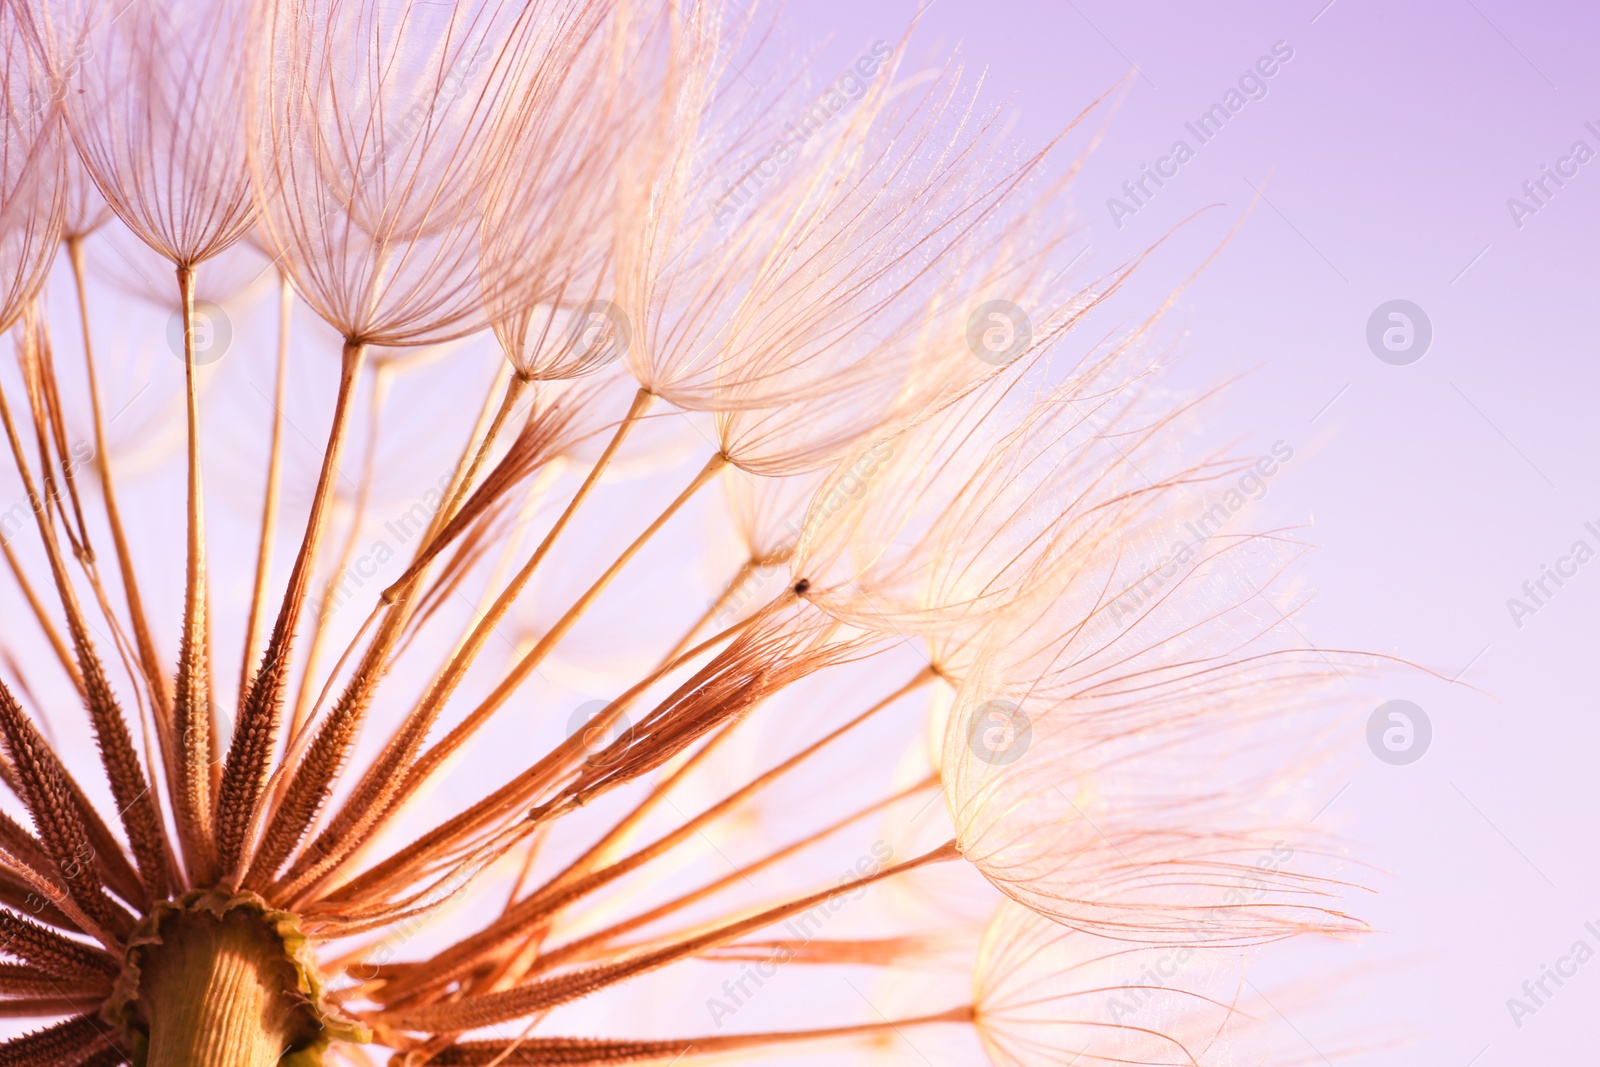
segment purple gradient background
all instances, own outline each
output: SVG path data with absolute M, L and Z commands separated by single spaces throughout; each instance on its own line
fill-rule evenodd
M 1581 937 L 1600 949 L 1584 922 L 1600 923 L 1596 686 L 1600 564 L 1592 562 L 1518 628 L 1505 601 L 1582 536 L 1586 520 L 1600 522 L 1595 309 L 1600 159 L 1591 161 L 1519 229 L 1505 203 L 1580 138 L 1600 150 L 1585 121 L 1600 123 L 1600 72 L 1593 60 L 1600 10 L 1586 5 L 1473 0 L 1388 4 L 1365 0 L 1210 4 L 936 0 L 918 20 L 911 57 L 958 44 L 971 69 L 987 71 L 986 99 L 1015 106 L 1017 139 L 1037 145 L 1136 65 L 1098 149 L 1076 182 L 1075 205 L 1092 267 L 1106 269 L 1147 247 L 1197 208 L 1221 203 L 1170 240 L 1133 285 L 1151 307 L 1213 248 L 1261 189 L 1264 195 L 1223 253 L 1172 309 L 1185 371 L 1202 381 L 1253 370 L 1221 403 L 1246 455 L 1284 439 L 1297 450 L 1255 515 L 1268 524 L 1304 524 L 1317 547 L 1304 571 L 1319 593 L 1298 624 L 1317 645 L 1391 651 L 1464 684 L 1398 672 L 1360 685 L 1366 711 L 1392 696 L 1422 704 L 1435 727 L 1431 750 L 1413 766 L 1388 767 L 1364 749 L 1365 710 L 1342 736 L 1353 772 L 1324 815 L 1377 870 L 1357 907 L 1379 931 L 1354 951 L 1356 978 L 1336 1010 L 1273 1020 L 1303 1032 L 1305 1063 L 1366 1037 L 1402 1042 L 1354 1057 L 1361 1064 L 1449 1067 L 1595 1062 L 1600 1053 L 1600 961 L 1590 961 L 1518 1028 L 1506 1002 Z M 1295 56 L 1138 214 L 1116 228 L 1105 203 L 1281 39 Z M 843 68 L 876 39 L 897 40 L 914 6 L 824 0 L 787 13 L 797 39 L 828 37 L 817 72 Z M 1431 350 L 1410 367 L 1380 363 L 1364 343 L 1365 321 L 1380 302 L 1403 297 L 1422 305 L 1435 327 Z
M 1600 894 L 1597 678 L 1600 559 L 1591 562 L 1518 628 L 1505 603 L 1581 537 L 1600 549 L 1600 491 L 1594 286 L 1600 225 L 1600 157 L 1518 229 L 1505 202 L 1581 137 L 1600 152 L 1600 80 L 1591 53 L 1600 36 L 1600 9 L 1491 0 L 1383 4 L 1370 0 L 1191 4 L 1078 0 L 936 0 L 917 18 L 915 3 L 817 0 L 787 10 L 780 47 L 815 48 L 819 85 L 881 39 L 895 43 L 915 16 L 912 59 L 959 49 L 972 72 L 986 71 L 982 100 L 1012 106 L 1019 149 L 1045 140 L 1138 66 L 1093 124 L 1106 130 L 1072 192 L 1084 277 L 1110 270 L 1170 235 L 1117 302 L 1124 323 L 1156 306 L 1244 220 L 1221 254 L 1180 296 L 1161 331 L 1188 386 L 1245 375 L 1212 409 L 1213 434 L 1253 457 L 1283 440 L 1295 450 L 1247 519 L 1257 529 L 1297 525 L 1317 548 L 1300 570 L 1317 594 L 1296 623 L 1317 646 L 1391 652 L 1440 674 L 1395 671 L 1350 684 L 1348 723 L 1331 741 L 1337 775 L 1317 825 L 1339 833 L 1371 868 L 1350 905 L 1379 931 L 1353 946 L 1282 945 L 1263 955 L 1260 988 L 1311 981 L 1308 995 L 1245 1002 L 1291 1051 L 1271 1067 L 1344 1061 L 1386 1067 L 1483 1067 L 1600 1063 L 1600 957 L 1588 963 L 1518 1028 L 1505 1003 L 1581 937 L 1600 950 Z M 175 456 L 180 366 L 161 341 L 167 311 L 122 319 L 133 298 L 98 292 L 97 342 L 121 376 L 110 391 L 135 411 L 119 429 L 149 452 Z M 1105 202 L 1161 155 L 1278 40 L 1295 54 L 1230 124 L 1119 230 Z M 235 440 L 263 424 L 271 361 L 230 359 L 218 373 L 249 376 L 243 431 L 217 434 L 207 487 L 214 556 L 253 543 L 257 483 L 222 475 L 250 451 Z M 1418 702 L 1433 721 L 1432 749 L 1412 766 L 1386 766 L 1366 749 L 1366 716 L 1392 697 Z M 1431 349 L 1412 366 L 1385 365 L 1366 347 L 1366 321 L 1377 305 L 1401 297 L 1423 306 L 1435 329 Z M 336 341 L 301 309 L 306 371 L 295 365 L 296 428 L 324 426 Z M 476 801 L 484 781 L 517 767 L 527 745 L 510 732 L 441 789 L 450 802 Z M 404 433 L 404 465 L 389 480 L 422 484 L 453 461 L 454 435 Z M 239 348 L 269 344 L 272 308 L 260 301 L 234 319 Z M 290 485 L 314 476 L 321 430 L 289 437 Z M 698 985 L 657 1009 L 674 1033 L 703 1021 Z M 971 1062 L 972 1050 L 923 1047 L 895 1045 L 896 1063 Z M 181 480 L 135 482 L 149 516 L 181 500 Z M 181 539 L 144 535 L 170 576 L 181 574 Z M 158 618 L 177 619 L 179 586 L 171 580 L 149 591 Z M 218 570 L 217 598 L 247 596 L 248 570 Z M 380 519 L 404 513 L 416 492 L 386 486 Z M 85 723 L 58 723 L 92 768 Z M 59 317 L 73 308 L 60 262 L 51 306 Z M 776 996 L 756 1010 L 793 1025 Z M 860 1012 L 860 993 L 839 988 L 839 1006 Z M 687 521 L 671 535 L 693 539 L 704 526 Z M 170 285 L 165 267 L 150 275 L 152 292 Z M 479 337 L 485 372 L 499 356 Z M 803 1062 L 839 1063 L 833 1050 Z

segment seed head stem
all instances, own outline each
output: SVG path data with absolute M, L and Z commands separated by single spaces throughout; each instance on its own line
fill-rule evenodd
M 279 272 L 280 289 L 277 364 L 274 389 L 272 425 L 252 596 L 247 617 L 237 704 L 242 706 L 254 677 L 265 625 L 264 609 L 271 567 L 281 491 L 281 456 L 290 332 L 294 299 L 293 291 L 286 274 Z
M 233 872 L 244 866 L 248 831 L 254 824 L 278 730 L 295 636 L 326 525 L 327 511 L 347 435 L 356 386 L 366 355 L 366 344 L 348 339 L 342 349 L 340 377 L 332 424 L 304 534 L 261 666 L 237 718 L 223 778 L 217 809 L 217 829 L 221 868 Z
M 415 787 L 405 769 L 435 718 L 488 639 L 599 480 L 628 433 L 647 410 L 652 396 L 642 389 L 637 392 L 633 404 L 579 489 L 528 561 L 475 626 L 472 633 L 431 686 L 427 696 L 403 724 L 353 792 L 352 798 L 312 849 L 325 857 L 329 852 L 318 848 L 327 837 L 336 840 L 364 835 L 365 825 L 387 813 Z M 319 876 L 336 868 L 324 859 Z M 294 868 L 289 877 L 296 877 Z

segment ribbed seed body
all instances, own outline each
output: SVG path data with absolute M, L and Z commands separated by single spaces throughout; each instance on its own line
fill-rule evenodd
M 305 1025 L 285 991 L 286 964 L 281 942 L 253 916 L 237 910 L 220 917 L 195 913 L 177 916 L 162 925 L 161 942 L 142 953 L 139 998 L 150 1028 L 146 1067 L 271 1067 L 294 1042 L 295 1030 Z

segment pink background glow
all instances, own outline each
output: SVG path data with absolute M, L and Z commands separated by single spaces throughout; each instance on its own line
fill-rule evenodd
M 1600 558 L 1584 565 L 1518 626 L 1506 604 L 1581 538 L 1600 551 L 1600 471 L 1594 287 L 1600 262 L 1600 157 L 1589 162 L 1519 227 L 1505 203 L 1582 139 L 1599 152 L 1600 11 L 1586 5 L 1479 0 L 1111 3 L 1107 0 L 934 0 L 919 17 L 910 1 L 809 0 L 784 14 L 783 48 L 814 49 L 818 86 L 916 19 L 907 66 L 954 48 L 985 81 L 981 100 L 1012 107 L 1017 147 L 1037 146 L 1136 68 L 1089 123 L 1106 134 L 1072 187 L 1077 269 L 1098 276 L 1168 237 L 1118 299 L 1124 326 L 1156 306 L 1241 224 L 1216 260 L 1183 292 L 1161 328 L 1180 382 L 1200 388 L 1243 374 L 1211 409 L 1208 431 L 1246 457 L 1293 448 L 1248 517 L 1256 528 L 1298 527 L 1315 548 L 1300 571 L 1316 594 L 1295 623 L 1319 647 L 1367 649 L 1407 659 L 1439 675 L 1397 669 L 1349 683 L 1347 723 L 1330 738 L 1335 773 L 1317 826 L 1338 833 L 1360 863 L 1350 907 L 1377 931 L 1354 945 L 1289 944 L 1262 955 L 1259 986 L 1310 986 L 1295 997 L 1243 1000 L 1287 1049 L 1276 1067 L 1340 1060 L 1384 1067 L 1480 1067 L 1593 1062 L 1600 1043 L 1600 958 L 1586 964 L 1518 1026 L 1506 1005 L 1581 938 L 1600 951 L 1600 895 L 1597 673 Z M 179 455 L 181 366 L 161 341 L 168 314 L 116 287 L 170 295 L 170 268 L 140 257 L 125 234 L 102 241 L 94 330 L 121 445 L 118 471 L 149 514 L 181 510 L 181 481 L 140 481 L 146 471 Z M 228 403 L 208 410 L 208 505 L 219 603 L 246 599 L 259 485 L 275 319 L 267 275 L 229 307 L 239 352 L 215 374 L 237 377 Z M 373 516 L 399 516 L 451 463 L 500 356 L 481 336 L 462 360 L 397 382 L 394 409 L 423 404 L 443 382 L 465 395 L 456 427 L 388 427 Z M 589 564 L 620 549 L 651 504 L 664 503 L 706 455 L 692 427 L 664 418 L 624 461 L 608 507 L 629 518 L 581 545 Z M 298 523 L 327 422 L 338 339 L 298 309 L 284 508 Z M 1114 221 L 1106 202 L 1171 148 L 1278 41 L 1293 53 L 1245 106 L 1133 215 Z M 537 727 L 556 739 L 568 706 L 605 695 L 617 662 L 606 614 L 599 613 L 514 708 L 559 695 L 561 712 Z M 1367 715 L 1388 699 L 1414 700 L 1432 720 L 1432 748 L 1407 767 L 1384 764 L 1366 748 Z M 440 786 L 442 802 L 465 805 L 526 763 L 530 716 L 484 735 L 483 756 Z M 1364 336 L 1373 309 L 1398 297 L 1420 304 L 1434 328 L 1430 350 L 1406 367 L 1379 361 Z M 648 987 L 628 1030 L 704 1028 L 703 991 L 669 990 L 675 976 Z M 711 522 L 693 508 L 628 580 L 653 597 Z M 69 278 L 58 261 L 48 297 L 63 349 L 78 343 Z M 527 615 L 570 601 L 588 572 L 560 561 Z M 937 1049 L 912 1033 L 894 1063 L 976 1063 L 974 1048 Z M 168 575 L 181 575 L 182 543 L 169 526 L 138 538 Z M 862 1013 L 860 990 L 835 984 L 796 1002 Z M 232 681 L 240 642 L 235 619 L 218 620 L 219 676 Z M 157 583 L 146 592 L 170 639 L 182 589 Z M 923 717 L 911 709 L 875 737 L 898 753 Z M 66 715 L 55 726 L 92 768 L 87 727 Z M 740 1024 L 796 1025 L 774 995 Z M 782 741 L 812 734 L 809 704 L 773 727 Z M 861 851 L 855 843 L 816 862 L 827 878 L 849 869 Z M 873 1008 L 925 1007 L 914 990 L 879 990 Z M 840 682 L 814 705 L 841 709 L 860 696 Z M 573 1030 L 596 1032 L 615 1020 L 584 1008 Z M 385 535 L 376 527 L 358 537 L 356 556 Z M 727 574 L 695 574 L 710 593 Z M 806 1052 L 787 1062 L 840 1063 Z M 686 620 L 704 601 L 678 603 Z
M 1582 139 L 1599 151 L 1600 97 L 1590 48 L 1600 32 L 1600 12 L 1588 5 L 1467 0 L 1191 4 L 1089 0 L 936 0 L 920 19 L 910 52 L 958 43 L 970 67 L 987 71 L 986 95 L 1017 108 L 1016 137 L 1037 144 L 1136 66 L 1074 194 L 1091 270 L 1121 263 L 1205 205 L 1220 204 L 1166 244 L 1134 287 L 1152 303 L 1202 259 L 1261 191 L 1263 195 L 1231 243 L 1173 309 L 1183 372 L 1204 381 L 1253 370 L 1223 403 L 1244 454 L 1264 453 L 1279 438 L 1297 449 L 1254 515 L 1264 525 L 1305 524 L 1315 550 L 1304 571 L 1318 593 L 1298 624 L 1316 644 L 1390 651 L 1464 684 L 1399 673 L 1361 684 L 1365 702 L 1337 742 L 1350 750 L 1348 785 L 1323 815 L 1378 872 L 1365 879 L 1378 893 L 1354 903 L 1380 932 L 1337 960 L 1355 976 L 1334 1010 L 1274 1021 L 1303 1032 L 1305 1063 L 1358 1037 L 1381 1034 L 1404 1042 L 1355 1057 L 1359 1063 L 1456 1067 L 1587 1061 L 1600 1046 L 1600 962 L 1589 963 L 1517 1027 L 1505 1002 L 1572 947 L 1600 917 L 1595 651 L 1600 565 L 1590 563 L 1517 627 L 1505 602 L 1581 538 L 1600 548 L 1583 523 L 1600 519 L 1595 313 L 1600 160 L 1589 162 L 1518 228 L 1505 202 Z M 1295 52 L 1252 100 L 1119 230 L 1105 202 L 1185 131 L 1279 40 Z M 798 33 L 832 35 L 819 68 L 842 67 L 875 38 L 896 39 L 911 5 L 817 2 L 791 14 Z M 1364 748 L 1365 713 L 1390 697 L 1417 701 L 1434 724 L 1432 749 L 1411 766 L 1386 766 Z M 1394 297 L 1419 303 L 1435 328 L 1431 350 L 1409 367 L 1380 363 L 1363 340 L 1368 314 Z

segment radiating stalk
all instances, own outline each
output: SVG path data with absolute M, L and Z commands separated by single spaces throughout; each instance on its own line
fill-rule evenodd
M 145 774 L 132 745 L 131 735 L 91 639 L 88 621 L 78 601 L 44 501 L 33 479 L 8 405 L 0 389 L 0 419 L 37 526 L 64 614 L 83 683 L 84 703 L 93 723 L 103 766 L 141 870 L 136 875 L 127 864 L 120 847 L 86 800 L 78 803 L 98 851 L 97 862 L 104 866 L 107 882 L 129 901 L 143 901 L 164 891 L 172 861 Z
M 584 876 L 581 867 L 616 839 L 633 820 L 631 814 L 576 860 L 478 934 L 465 939 L 433 961 L 429 982 L 444 981 L 456 973 L 457 966 L 473 959 L 478 952 L 520 929 L 544 921 L 561 909 L 635 871 L 704 830 L 707 825 L 730 812 L 841 737 L 919 687 L 928 683 L 935 675 L 926 668 L 901 687 L 814 742 L 753 779 L 656 840 Z M 660 786 L 641 805 L 649 805 L 663 792 Z M 715 738 L 696 755 L 700 756 L 715 744 Z
M 382 410 L 389 391 L 390 371 L 386 365 L 376 364 L 372 379 L 366 440 L 349 527 L 327 582 L 321 602 L 317 605 L 303 670 L 299 681 L 288 733 L 291 738 L 298 735 L 310 711 L 309 703 L 320 665 L 328 624 L 333 612 L 328 603 L 354 552 L 370 497 L 375 465 Z
M 270 760 L 276 741 L 296 633 L 325 529 L 328 506 L 346 438 L 356 387 L 366 354 L 365 343 L 347 340 L 342 349 L 340 378 L 332 424 L 305 531 L 267 648 L 247 699 L 238 714 L 218 800 L 216 822 L 221 869 L 232 872 L 239 868 L 266 780 Z
M 698 474 L 541 638 L 489 695 L 441 741 L 434 745 L 398 784 L 388 784 L 388 802 L 384 808 L 374 810 L 384 815 L 407 797 L 502 706 L 555 647 L 622 570 L 677 512 L 726 465 L 727 459 L 719 453 L 712 456 Z M 322 858 L 304 870 L 293 870 L 275 890 L 298 895 L 335 867 L 335 863 L 349 854 L 348 848 L 333 859 Z M 530 562 L 528 573 L 542 556 L 542 550 Z M 367 873 L 375 878 L 387 864 Z
M 596 485 L 628 433 L 649 406 L 652 395 L 640 389 L 628 413 L 576 493 L 529 559 L 436 679 L 421 704 L 408 717 L 354 789 L 348 802 L 285 877 L 292 882 L 318 877 L 346 854 L 345 841 L 359 837 L 367 825 L 392 807 L 391 799 L 404 781 L 402 776 L 426 731 L 496 627 L 537 570 L 561 534 Z
M 299 825 L 302 810 L 320 805 L 320 799 L 282 810 L 287 794 L 298 779 L 306 742 L 310 740 L 306 729 L 349 658 L 373 624 L 381 617 L 383 622 L 348 683 L 340 707 L 360 705 L 382 671 L 409 618 L 414 605 L 409 597 L 421 575 L 393 602 L 381 600 L 362 623 L 355 637 L 346 645 L 300 729 L 290 732 L 281 762 L 272 775 L 272 801 L 262 807 L 273 809 L 274 821 L 262 846 L 267 852 L 262 864 L 271 871 L 250 870 L 246 880 L 253 885 L 272 874 L 308 827 Z M 498 413 L 508 413 L 510 405 L 504 401 L 495 410 L 492 390 L 487 395 L 451 478 L 448 494 L 450 501 L 459 501 L 470 486 L 470 475 L 478 465 L 478 457 L 488 455 L 504 419 Z M 420 544 L 424 549 L 449 517 L 442 506 L 432 519 Z M 257 821 L 267 813 L 258 809 Z M 302 792 L 309 787 L 301 780 Z
M 578 621 L 621 571 L 655 535 L 727 462 L 719 453 L 714 456 L 672 503 L 635 540 L 567 611 L 540 638 L 487 697 L 456 727 L 431 749 L 418 765 L 417 772 L 425 775 L 462 745 L 521 685 Z
M 501 992 L 466 997 L 459 1000 L 384 1013 L 379 1020 L 397 1029 L 451 1033 L 475 1029 L 553 1008 L 731 942 L 869 885 L 928 865 L 956 860 L 961 855 L 953 839 L 927 853 L 725 924 L 721 924 L 614 963 L 602 964 L 542 979 Z
M 749 877 L 782 861 L 894 803 L 939 785 L 938 776 L 931 776 L 921 782 L 863 807 L 840 819 L 778 849 L 706 884 L 644 912 L 576 940 L 542 951 L 536 961 L 536 971 L 541 973 L 569 961 L 593 955 L 598 946 L 610 944 L 623 936 L 718 893 L 732 885 L 746 884 Z
M 280 273 L 280 307 L 278 347 L 269 453 L 252 596 L 245 629 L 246 634 L 236 706 L 242 706 L 254 677 L 265 624 L 265 603 L 270 575 L 281 490 L 281 463 L 290 329 L 292 324 L 293 292 L 286 274 Z
M 0 539 L 0 549 L 32 612 L 66 673 L 81 697 L 86 696 L 85 683 L 64 640 L 46 612 L 44 606 L 26 575 L 26 571 L 18 562 L 8 539 Z
M 974 1019 L 973 1007 L 963 1006 L 936 1013 L 843 1026 L 794 1031 L 773 1031 L 645 1040 L 634 1039 L 600 1040 L 537 1036 L 511 1040 L 469 1041 L 450 1046 L 442 1055 L 430 1061 L 438 1067 L 556 1067 L 618 1067 L 651 1063 L 666 1065 L 680 1063 L 701 1057 L 721 1057 L 800 1044 L 877 1037 L 900 1033 L 903 1029 L 942 1024 L 968 1024 Z M 715 1007 L 724 1002 L 711 998 L 713 1017 L 721 1021 Z M 728 1004 L 727 1013 L 732 1015 L 734 1008 Z
M 187 432 L 187 496 L 184 612 L 174 701 L 174 729 L 177 752 L 173 800 L 188 874 L 192 884 L 209 884 L 216 876 L 216 858 L 211 823 L 210 695 L 206 608 L 207 604 L 204 519 L 199 438 L 198 388 L 193 315 L 195 284 L 193 267 L 177 267 L 183 322 Z
M 418 551 L 419 555 L 427 549 L 427 542 L 432 540 L 458 512 L 472 490 L 473 483 L 492 451 L 500 432 L 519 401 L 529 382 L 520 373 L 514 373 L 508 378 L 501 403 L 465 471 L 461 473 L 454 491 L 447 503 L 436 513 L 430 525 L 428 536 Z

